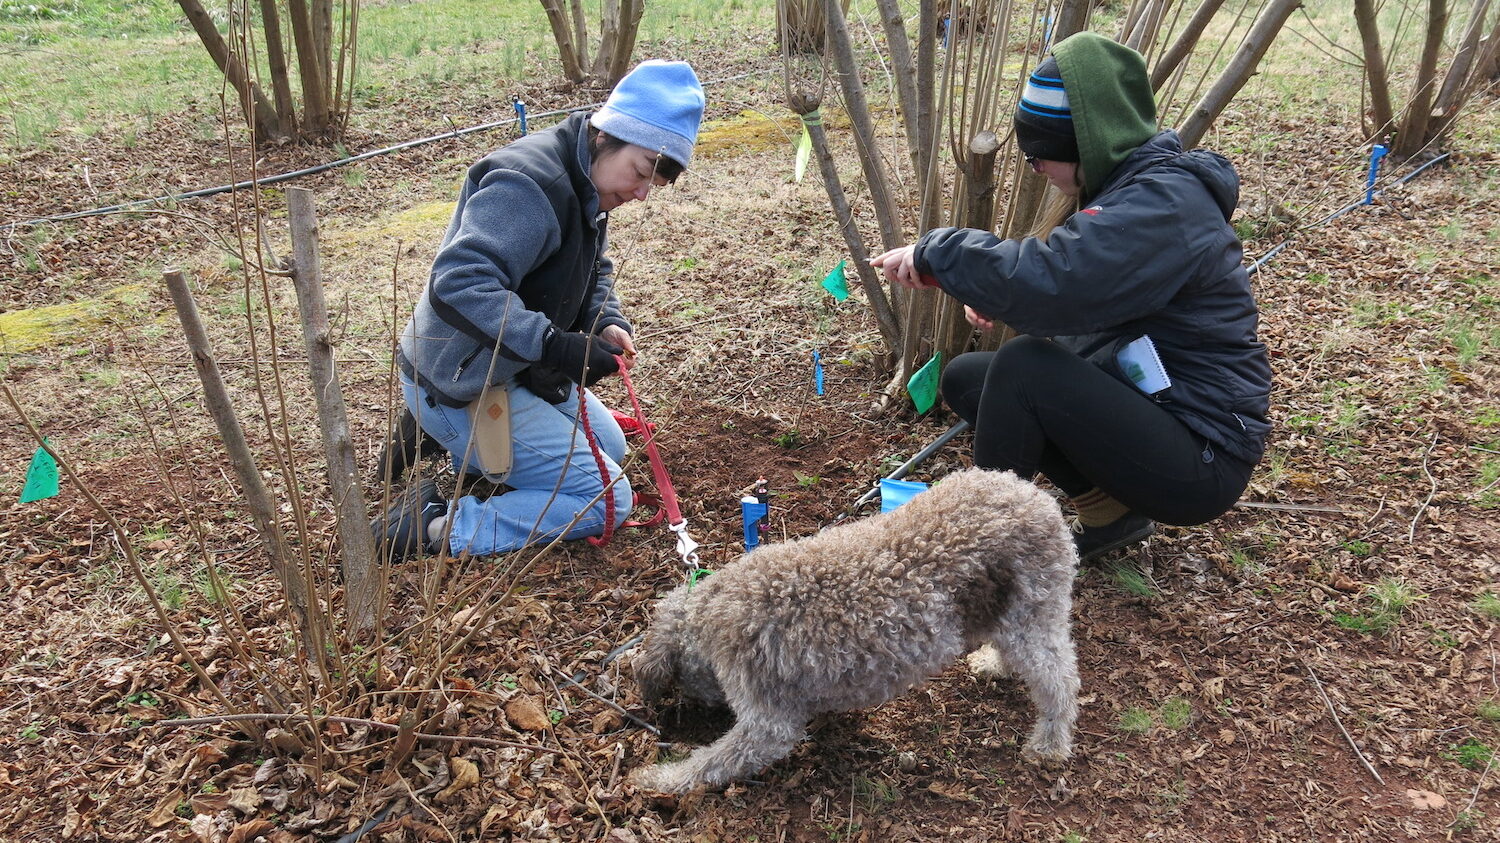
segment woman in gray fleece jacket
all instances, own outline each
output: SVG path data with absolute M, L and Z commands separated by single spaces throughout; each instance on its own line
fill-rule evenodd
M 553 128 L 521 138 L 471 166 L 427 284 L 401 337 L 397 356 L 409 418 L 430 440 L 450 452 L 457 472 L 482 475 L 508 489 L 484 499 L 468 494 L 449 504 L 430 479 L 408 490 L 371 527 L 392 558 L 439 550 L 444 538 L 451 553 L 496 554 L 562 536 L 569 539 L 601 534 L 607 517 L 619 523 L 631 508 L 632 492 L 620 468 L 626 449 L 623 432 L 587 386 L 634 358 L 632 331 L 614 291 L 613 264 L 605 254 L 608 212 L 671 182 L 689 165 L 705 103 L 701 85 L 688 63 L 649 60 L 622 78 L 602 108 L 590 115 L 575 114 Z M 579 429 L 584 409 L 601 453 L 596 455 Z M 414 456 L 405 452 L 394 460 L 398 468 Z M 409 430 L 407 446 L 415 450 L 416 430 Z
M 944 228 L 871 261 L 897 282 L 914 289 L 937 287 L 962 302 L 971 323 L 984 328 L 1000 320 L 1023 334 L 996 352 L 959 355 L 943 372 L 942 393 L 955 412 L 975 425 L 975 464 L 1031 476 L 1040 471 L 1067 495 L 1079 514 L 1079 553 L 1085 560 L 1142 541 L 1153 532 L 1153 520 L 1182 526 L 1202 523 L 1223 514 L 1238 499 L 1265 447 L 1271 374 L 1265 347 L 1257 339 L 1258 312 L 1242 261 L 1242 247 L 1229 221 L 1238 199 L 1239 180 L 1230 162 L 1210 151 L 1184 151 L 1175 131 L 1157 131 L 1154 100 L 1142 55 L 1097 34 L 1084 32 L 1062 40 L 1029 78 L 1015 117 L 1016 138 L 1029 164 L 1073 203 L 1070 215 L 1040 235 L 1002 241 L 990 231 Z

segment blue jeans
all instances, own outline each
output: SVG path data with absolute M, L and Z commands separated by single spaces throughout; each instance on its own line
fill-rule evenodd
M 425 390 L 402 375 L 403 398 L 422 428 L 451 452 L 455 472 L 479 469 L 493 482 L 504 482 L 511 490 L 483 499 L 466 494 L 450 508 L 449 545 L 452 554 L 495 555 L 550 541 L 561 534 L 566 540 L 601 535 L 607 509 L 603 496 L 590 507 L 589 503 L 604 489 L 596 458 L 578 420 L 579 401 L 575 390 L 565 402 L 553 406 L 513 380 L 504 385 L 509 394 L 513 458 L 509 474 L 495 475 L 477 464 L 477 454 L 466 454 L 472 430 L 466 408 L 450 408 L 432 399 Z M 601 401 L 586 390 L 588 422 L 603 456 L 612 486 L 614 526 L 623 523 L 631 510 L 632 490 L 620 467 L 627 451 L 624 433 Z

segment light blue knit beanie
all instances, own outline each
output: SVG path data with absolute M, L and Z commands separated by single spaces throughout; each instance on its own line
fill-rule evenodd
M 704 90 L 689 63 L 654 60 L 643 61 L 618 83 L 603 106 L 591 116 L 591 124 L 599 130 L 619 139 L 666 155 L 686 168 L 690 163 L 705 105 Z

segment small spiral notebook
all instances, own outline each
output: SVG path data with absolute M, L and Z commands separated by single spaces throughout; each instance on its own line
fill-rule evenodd
M 1149 335 L 1143 335 L 1121 349 L 1116 355 L 1118 364 L 1127 377 L 1145 394 L 1155 396 L 1171 387 L 1172 381 L 1160 359 L 1155 346 Z

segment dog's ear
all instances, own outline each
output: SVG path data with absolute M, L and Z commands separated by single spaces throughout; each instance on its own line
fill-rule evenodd
M 679 652 L 671 634 L 657 629 L 652 629 L 647 634 L 641 646 L 631 658 L 631 668 L 644 702 L 654 704 L 662 698 L 674 683 L 678 672 Z

